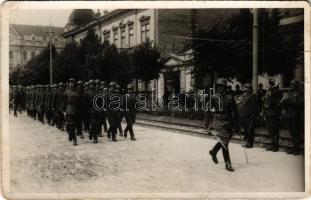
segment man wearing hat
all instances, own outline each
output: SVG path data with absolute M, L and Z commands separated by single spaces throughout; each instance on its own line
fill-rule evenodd
M 127 124 L 126 128 L 124 130 L 124 137 L 127 138 L 127 132 L 129 132 L 131 137 L 131 140 L 136 140 L 133 129 L 133 124 L 135 123 L 136 119 L 136 107 L 135 109 L 136 100 L 135 96 L 133 93 L 133 87 L 130 85 L 129 85 L 126 93 L 123 98 L 124 98 L 123 102 L 124 102 L 123 108 L 124 112 L 123 111 Z
M 79 95 L 75 90 L 75 79 L 71 78 L 69 80 L 69 85 L 67 90 L 65 91 L 64 96 L 64 106 L 63 110 L 66 122 L 66 129 L 69 135 L 69 141 L 73 141 L 73 145 L 77 145 L 76 131 L 78 118 L 78 110 L 80 109 L 79 100 Z
M 226 170 L 233 172 L 234 168 L 232 167 L 230 159 L 228 146 L 232 136 L 233 132 L 232 127 L 238 126 L 239 122 L 239 117 L 236 103 L 232 94 L 228 94 L 226 89 L 227 85 L 227 81 L 223 78 L 218 78 L 216 84 L 216 94 L 213 95 L 211 101 L 211 109 L 209 113 L 212 116 L 208 118 L 209 120 L 207 124 L 211 133 L 219 140 L 210 152 L 209 152 L 212 157 L 212 159 L 216 164 L 218 163 L 217 156 L 217 152 L 222 149 L 225 165 Z M 212 123 L 210 125 L 210 119 L 212 119 Z
M 83 125 L 84 131 L 85 131 L 89 132 L 90 128 L 90 116 L 89 109 L 87 103 L 87 94 L 89 91 L 89 83 L 87 80 L 84 84 L 83 100 L 84 106 L 83 121 Z
M 122 121 L 123 116 L 123 112 L 119 111 L 117 113 L 116 111 L 117 123 L 117 128 L 119 131 L 120 138 L 121 137 L 123 137 L 123 132 L 121 123 Z M 116 94 L 121 96 L 122 95 L 121 92 L 120 85 L 116 84 Z M 122 105 L 122 102 L 121 103 Z
M 102 117 L 102 123 L 104 127 L 104 132 L 106 132 L 106 134 L 108 129 L 107 124 L 107 115 L 105 109 L 104 111 L 103 109 L 102 114 L 103 119 Z M 106 84 L 108 84 L 104 81 L 102 81 L 101 84 L 101 90 L 103 93 L 103 97 L 106 98 L 107 92 L 107 88 Z
M 252 148 L 253 146 L 254 139 L 255 121 L 255 116 L 257 115 L 258 111 L 257 97 L 256 95 L 252 93 L 252 86 L 250 83 L 246 83 L 245 85 L 244 83 L 244 89 L 242 97 L 241 102 L 239 105 L 239 111 L 240 123 L 244 130 L 245 137 L 247 141 L 246 145 L 244 146 L 247 148 Z
M 80 136 L 81 140 L 82 139 L 84 138 L 82 130 L 83 117 L 85 114 L 85 104 L 84 100 L 85 100 L 84 96 L 84 92 L 83 83 L 80 79 L 78 82 L 77 80 L 77 88 L 76 90 L 78 94 L 78 102 L 77 119 L 77 136 Z
M 107 134 L 108 138 L 112 137 L 112 141 L 116 142 L 116 137 L 119 120 L 119 117 L 118 112 L 121 112 L 112 108 L 113 105 L 111 105 L 112 99 L 116 93 L 116 84 L 115 82 L 111 82 L 109 85 L 108 94 L 106 99 L 107 101 L 107 116 L 110 127 L 109 126 L 108 132 Z
M 14 116 L 18 117 L 17 116 L 17 111 L 20 106 L 22 99 L 21 100 L 22 96 L 21 91 L 20 92 L 20 87 L 13 86 L 13 94 L 12 98 L 14 109 Z
M 284 95 L 284 96 L 280 102 L 280 106 L 284 111 L 284 118 L 288 129 L 291 134 L 292 138 L 292 142 L 293 146 L 287 150 L 287 153 L 290 154 L 299 155 L 300 151 L 300 134 L 302 131 L 300 123 L 300 118 L 304 113 L 304 98 L 303 93 L 299 92 L 299 81 L 293 79 L 290 83 L 290 89 L 287 95 Z
M 281 111 L 279 105 L 280 101 L 282 98 L 282 93 L 278 88 L 278 86 L 274 78 L 270 78 L 268 83 L 269 87 L 268 92 L 267 90 L 266 94 L 263 99 L 263 114 L 265 121 L 265 123 L 271 138 L 271 145 L 266 148 L 267 151 L 271 151 L 276 152 L 279 150 L 279 124 Z
M 95 81 L 91 79 L 90 81 L 89 79 L 89 89 L 86 94 L 86 102 L 87 108 L 89 112 L 90 116 L 90 130 L 89 139 L 94 141 L 92 142 L 94 143 L 98 143 L 98 136 L 100 129 L 101 124 L 101 120 L 100 111 L 95 110 L 95 106 L 93 103 L 94 98 L 96 94 Z

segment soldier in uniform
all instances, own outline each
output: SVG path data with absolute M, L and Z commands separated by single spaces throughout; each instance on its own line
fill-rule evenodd
M 42 85 L 38 85 L 37 87 L 37 91 L 35 99 L 35 105 L 36 115 L 36 119 L 40 120 L 39 121 L 41 120 L 40 111 L 40 102 L 42 89 Z
M 279 149 L 279 133 L 280 113 L 280 109 L 279 105 L 280 101 L 282 98 L 282 93 L 278 88 L 278 86 L 273 78 L 269 78 L 269 89 L 263 99 L 263 114 L 265 121 L 265 123 L 271 138 L 271 146 L 267 147 L 266 150 L 269 151 L 277 152 Z
M 281 108 L 283 108 L 285 112 L 284 115 L 285 121 L 288 129 L 291 134 L 292 138 L 293 147 L 288 149 L 287 152 L 289 154 L 299 155 L 300 151 L 300 135 L 301 131 L 300 120 L 300 116 L 303 115 L 304 102 L 304 98 L 303 93 L 299 92 L 299 81 L 293 79 L 290 83 L 290 89 L 287 96 L 285 94 L 280 103 Z
M 20 86 L 18 85 L 17 87 L 13 87 L 13 95 L 12 99 L 13 97 L 14 112 L 14 116 L 17 117 L 17 111 L 20 106 L 20 105 L 22 101 L 22 95 L 20 91 Z
M 127 132 L 129 131 L 131 138 L 131 140 L 136 140 L 133 129 L 133 124 L 135 123 L 136 119 L 136 111 L 135 107 L 136 101 L 132 86 L 128 86 L 127 93 L 123 96 L 124 100 L 123 99 L 124 105 L 123 106 L 125 121 L 126 119 L 127 124 L 126 128 L 124 130 L 124 137 L 127 138 Z
M 100 94 L 104 93 L 103 92 L 103 87 L 102 87 L 100 79 L 96 79 L 95 82 L 95 90 L 97 95 Z M 101 124 L 99 128 L 98 137 L 103 137 L 102 130 L 102 124 Z M 103 115 L 102 111 L 100 115 L 99 115 L 101 122 L 103 121 Z
M 90 128 L 90 116 L 89 111 L 90 111 L 87 106 L 88 106 L 87 103 L 87 94 L 89 90 L 89 82 L 85 82 L 84 85 L 83 101 L 85 105 L 84 107 L 83 120 L 83 125 L 84 131 L 87 131 L 88 132 Z
M 109 85 L 108 93 L 107 98 L 107 116 L 109 124 L 108 134 L 107 132 L 107 134 L 108 138 L 112 138 L 112 141 L 116 142 L 117 129 L 119 120 L 119 115 L 117 114 L 121 111 L 116 110 L 114 106 L 115 105 L 112 105 L 113 96 L 116 94 L 116 84 L 115 82 L 111 82 Z
M 83 117 L 85 112 L 84 91 L 83 84 L 83 83 L 80 79 L 77 83 L 77 90 L 76 90 L 78 94 L 78 102 L 77 119 L 77 136 L 80 136 L 81 139 L 85 139 L 84 138 L 82 130 Z
M 212 96 L 211 104 L 212 108 L 210 114 L 213 116 L 208 118 L 213 120 L 209 127 L 212 134 L 216 136 L 219 140 L 217 143 L 209 153 L 212 157 L 212 159 L 216 164 L 218 163 L 217 156 L 217 152 L 222 149 L 226 170 L 233 172 L 234 168 L 232 167 L 230 159 L 228 146 L 232 136 L 233 132 L 232 127 L 234 126 L 238 126 L 239 122 L 239 117 L 236 103 L 234 98 L 231 94 L 227 94 L 226 88 L 227 86 L 227 81 L 223 78 L 219 78 L 216 83 L 217 90 L 215 95 Z
M 58 124 L 58 128 L 62 131 L 66 130 L 64 129 L 65 119 L 62 108 L 64 107 L 64 100 L 65 96 L 64 95 L 66 90 L 66 86 L 67 84 L 60 83 L 60 87 L 58 97 L 58 109 L 59 115 Z
M 253 94 L 252 92 L 252 88 L 251 84 L 247 83 L 245 84 L 244 85 L 244 91 L 239 108 L 239 111 L 240 123 L 244 130 L 245 136 L 247 142 L 245 146 L 247 148 L 251 148 L 253 147 L 255 130 L 255 117 L 258 112 L 257 95 Z
M 106 111 L 104 110 L 102 111 L 103 123 L 102 121 L 104 128 L 104 132 L 108 133 L 107 132 L 108 128 L 107 127 L 107 120 Z M 107 94 L 106 95 L 107 91 L 106 83 L 107 82 L 103 81 L 101 83 L 101 89 L 103 92 L 103 97 L 105 98 Z
M 79 95 L 76 91 L 74 87 L 75 87 L 75 80 L 72 78 L 69 79 L 69 84 L 68 88 L 64 93 L 63 106 L 64 104 L 63 110 L 66 123 L 66 129 L 69 135 L 69 141 L 73 141 L 73 145 L 77 145 L 76 130 L 78 121 L 78 117 L 79 103 Z
M 123 116 L 123 112 L 119 111 L 117 114 L 118 119 L 117 120 L 117 128 L 119 131 L 120 138 L 121 137 L 123 137 L 123 132 L 121 123 L 122 121 Z M 121 96 L 122 95 L 121 92 L 120 87 L 117 83 L 116 86 L 116 94 Z M 122 101 L 121 104 L 123 104 Z
M 93 138 L 93 143 L 98 143 L 98 137 L 102 121 L 101 120 L 101 111 L 95 109 L 95 105 L 93 105 L 93 100 L 97 93 L 96 94 L 95 81 L 93 80 L 89 80 L 89 89 L 87 92 L 86 97 L 87 95 L 86 101 L 87 99 L 86 105 L 87 103 L 87 108 L 88 108 L 91 120 L 90 121 L 90 132 L 89 139 L 92 140 Z

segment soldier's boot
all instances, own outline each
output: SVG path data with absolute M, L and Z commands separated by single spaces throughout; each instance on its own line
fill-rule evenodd
M 116 138 L 117 131 L 116 130 L 112 130 L 112 141 L 116 142 L 117 141 Z
M 111 128 L 109 128 L 107 132 L 107 136 L 109 140 L 111 137 Z
M 73 139 L 73 146 L 79 145 L 77 143 L 77 140 L 75 139 Z
M 83 141 L 84 137 L 83 132 L 82 134 L 81 132 L 80 139 L 82 139 Z
M 215 152 L 212 151 L 214 150 L 210 150 L 209 153 L 212 157 L 213 162 L 216 164 L 218 164 L 218 160 Z
M 101 131 L 98 135 L 98 137 L 103 137 L 103 133 L 102 135 Z
M 227 161 L 226 164 L 226 170 L 232 172 L 234 172 L 234 169 L 231 164 L 230 161 Z
M 135 141 L 136 140 L 132 127 L 130 127 L 129 131 L 131 136 L 131 140 Z
M 125 128 L 124 133 L 124 138 L 127 138 L 127 130 Z
M 94 144 L 98 143 L 98 141 L 97 132 L 94 136 L 94 140 L 93 143 L 96 143 Z

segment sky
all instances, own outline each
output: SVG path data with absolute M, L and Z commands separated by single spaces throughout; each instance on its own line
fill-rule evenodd
M 73 9 L 57 9 L 53 10 L 51 9 L 47 9 L 45 10 L 12 10 L 10 14 L 10 23 L 16 24 L 35 25 L 40 25 L 49 26 L 51 21 L 51 26 L 63 27 L 67 24 L 68 20 L 68 18 L 72 10 Z

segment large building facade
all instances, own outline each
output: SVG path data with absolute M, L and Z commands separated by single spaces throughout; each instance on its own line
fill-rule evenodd
M 68 42 L 73 41 L 80 42 L 80 40 L 86 36 L 88 30 L 93 29 L 102 42 L 108 41 L 120 49 L 130 49 L 144 42 L 149 41 L 153 43 L 158 49 L 162 57 L 166 59 L 166 65 L 172 68 L 169 73 L 165 71 L 162 72 L 159 79 L 151 81 L 148 87 L 148 91 L 155 91 L 157 95 L 163 95 L 167 90 L 172 91 L 173 89 L 176 93 L 183 92 L 187 92 L 193 89 L 193 77 L 191 76 L 192 62 L 193 57 L 191 48 L 193 32 L 196 28 L 207 28 L 213 24 L 239 12 L 239 9 L 118 9 L 102 14 L 98 13 L 96 14 L 91 10 L 74 10 L 70 16 L 65 31 L 62 35 Z M 282 18 L 280 25 L 285 30 L 292 32 L 296 30 L 287 27 L 292 27 L 297 25 L 301 27 L 301 22 L 303 25 L 303 10 L 292 9 L 282 12 Z M 143 83 L 139 83 L 139 89 L 144 91 Z M 277 78 L 282 82 L 283 78 L 279 75 Z M 85 20 L 81 23 L 82 15 Z
M 50 40 L 49 35 L 50 27 L 46 26 L 26 25 L 10 24 L 9 29 L 9 67 L 11 71 L 17 68 L 21 68 L 30 60 L 36 56 L 39 55 L 42 50 L 48 46 Z M 64 28 L 58 27 L 51 27 L 51 31 L 54 33 L 52 38 L 53 44 L 58 52 L 59 52 L 64 48 L 65 44 L 65 39 L 60 35 L 64 32 Z

